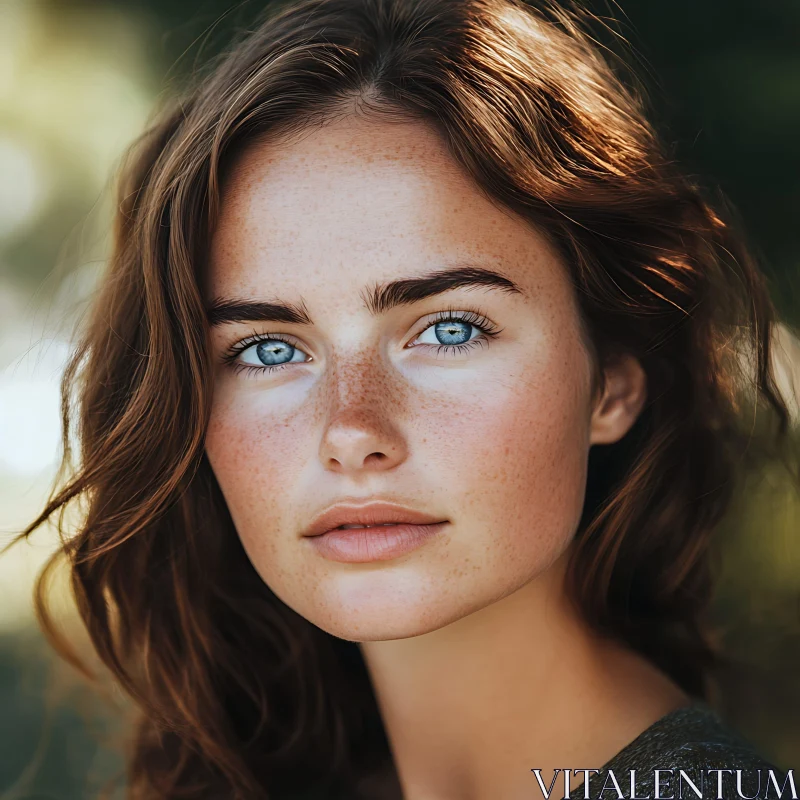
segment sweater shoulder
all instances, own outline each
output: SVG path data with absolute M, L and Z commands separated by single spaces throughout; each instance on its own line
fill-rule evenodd
M 762 756 L 748 740 L 724 722 L 707 704 L 697 701 L 691 705 L 667 714 L 643 732 L 601 768 L 589 781 L 589 800 L 613 800 L 617 798 L 658 798 L 731 800 L 736 799 L 796 800 L 798 796 L 792 771 L 783 771 Z M 580 786 L 570 796 L 572 800 L 580 800 L 586 797 L 584 786 Z

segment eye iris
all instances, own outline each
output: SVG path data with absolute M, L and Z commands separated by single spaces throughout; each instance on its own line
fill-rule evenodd
M 434 331 L 436 336 L 442 344 L 462 344 L 469 340 L 472 325 L 458 320 L 452 320 L 436 323 Z
M 267 340 L 257 344 L 255 349 L 258 357 L 265 365 L 274 365 L 284 363 L 290 361 L 293 355 L 294 347 L 288 343 L 278 340 Z

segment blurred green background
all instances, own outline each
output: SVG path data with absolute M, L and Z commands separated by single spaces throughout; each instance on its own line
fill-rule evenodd
M 89 298 L 107 252 L 110 203 L 108 180 L 125 146 L 142 129 L 156 101 L 178 89 L 199 65 L 225 45 L 234 30 L 248 27 L 268 1 L 240 3 L 180 0 L 1 0 L 0 5 L 0 545 L 33 518 L 46 496 L 59 454 L 58 379 L 68 351 L 71 326 Z M 627 46 L 607 31 L 598 35 L 631 62 L 649 91 L 657 124 L 687 169 L 706 185 L 718 185 L 739 210 L 744 229 L 762 259 L 778 309 L 790 327 L 800 324 L 800 1 L 791 0 L 624 0 L 588 4 L 601 17 L 613 16 Z M 717 704 L 724 716 L 781 768 L 800 767 L 800 501 L 786 476 L 777 464 L 749 477 L 718 536 L 721 578 L 714 612 L 734 666 L 724 675 Z M 30 595 L 34 575 L 53 546 L 53 533 L 43 529 L 31 545 L 20 545 L 0 559 L 0 798 L 87 798 L 122 765 L 115 748 L 123 731 L 106 704 L 74 682 L 71 671 L 52 656 L 34 623 Z M 784 382 L 800 373 L 800 346 L 785 330 Z M 62 624 L 73 624 L 65 602 Z

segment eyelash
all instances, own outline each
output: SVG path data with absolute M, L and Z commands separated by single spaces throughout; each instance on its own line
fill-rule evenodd
M 459 345 L 437 345 L 425 344 L 416 346 L 433 347 L 437 355 L 441 352 L 464 351 L 472 349 L 476 346 L 486 344 L 503 331 L 477 310 L 459 311 L 452 307 L 435 313 L 432 320 L 416 335 L 415 339 L 439 322 L 455 320 L 472 325 L 480 331 L 481 336 Z M 244 370 L 247 374 L 267 372 L 271 373 L 284 368 L 292 362 L 276 365 L 252 365 L 236 363 L 238 355 L 260 341 L 276 340 L 283 341 L 295 347 L 294 341 L 290 337 L 280 334 L 259 334 L 254 331 L 252 335 L 233 344 L 222 356 L 223 362 L 237 373 Z

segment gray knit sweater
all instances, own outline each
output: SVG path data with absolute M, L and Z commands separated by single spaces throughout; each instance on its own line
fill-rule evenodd
M 740 800 L 744 798 L 758 798 L 794 800 L 800 796 L 800 775 L 796 776 L 791 768 L 784 772 L 761 757 L 749 742 L 724 723 L 714 710 L 701 700 L 673 711 L 660 718 L 619 752 L 596 773 L 590 773 L 588 795 L 591 800 L 617 800 L 621 798 L 680 798 L 694 800 L 700 796 L 708 800 Z M 582 782 L 570 792 L 570 800 L 583 800 L 587 795 L 582 773 L 571 782 Z M 559 780 L 550 799 L 556 800 L 559 782 L 563 798 L 563 781 Z M 656 777 L 659 783 L 659 794 L 655 790 Z

